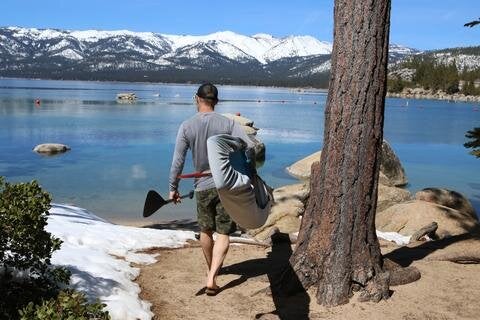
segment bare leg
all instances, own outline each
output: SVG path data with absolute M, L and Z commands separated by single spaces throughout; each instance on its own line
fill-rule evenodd
M 229 247 L 230 240 L 228 235 L 217 234 L 217 238 L 214 244 L 213 249 L 213 253 L 211 263 L 211 267 L 208 274 L 207 281 L 207 288 L 217 288 L 216 281 L 216 277 L 228 251 Z
M 213 250 L 214 246 L 213 236 L 213 232 L 211 231 L 201 231 L 200 234 L 200 242 L 209 271 L 210 271 L 211 267 Z

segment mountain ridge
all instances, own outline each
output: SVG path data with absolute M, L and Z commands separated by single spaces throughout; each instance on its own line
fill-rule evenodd
M 308 35 L 296 36 L 292 35 L 280 38 L 264 33 L 247 36 L 230 31 L 217 32 L 206 35 L 176 35 L 147 32 L 137 32 L 126 30 L 74 30 L 3 27 L 0 31 L 0 76 L 30 77 L 62 79 L 180 82 L 190 82 L 213 81 L 228 84 L 241 84 L 327 87 L 332 43 L 320 40 Z M 400 45 L 390 44 L 390 62 L 396 62 L 421 51 Z

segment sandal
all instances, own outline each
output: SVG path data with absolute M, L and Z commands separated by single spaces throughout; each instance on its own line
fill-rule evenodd
M 217 295 L 220 291 L 220 287 L 212 288 L 206 287 L 205 292 L 207 296 L 213 296 Z

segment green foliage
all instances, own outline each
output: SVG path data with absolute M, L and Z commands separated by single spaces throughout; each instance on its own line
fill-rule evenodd
M 48 193 L 42 190 L 36 181 L 16 184 L 4 183 L 2 178 L 0 182 L 0 223 L 2 230 L 0 237 L 0 262 L 6 269 L 13 270 L 23 270 L 27 271 L 34 276 L 44 276 L 48 271 L 52 252 L 60 248 L 61 240 L 53 237 L 43 229 L 47 223 L 47 217 L 50 206 L 51 199 Z
M 437 64 L 433 58 L 427 57 L 415 57 L 404 64 L 404 67 L 415 69 L 416 71 L 413 81 L 414 83 L 419 85 L 426 89 L 430 89 L 434 91 L 442 90 L 447 93 L 452 94 L 459 91 L 459 72 L 454 61 L 450 65 Z
M 388 92 L 395 93 L 401 93 L 402 91 L 406 86 L 406 81 L 404 81 L 399 77 L 397 77 L 393 79 L 388 79 L 387 84 Z
M 480 80 L 480 69 L 468 70 L 458 70 L 455 61 L 447 65 L 436 62 L 436 58 L 430 54 L 424 54 L 412 58 L 402 63 L 398 68 L 407 68 L 416 70 L 412 83 L 403 81 L 402 84 L 399 79 L 389 79 L 389 92 L 397 92 L 403 86 L 423 87 L 425 89 L 430 89 L 435 92 L 440 90 L 448 94 L 461 93 L 465 95 L 480 95 L 480 88 L 475 88 L 475 81 Z M 464 48 L 448 49 L 448 53 L 454 52 L 465 54 L 475 54 L 480 55 L 480 47 L 472 47 L 470 48 Z M 460 81 L 464 82 L 462 88 L 460 86 Z M 443 51 L 434 51 L 438 53 Z
M 69 298 L 70 290 L 57 298 L 60 285 L 69 283 L 70 273 L 64 268 L 53 268 L 50 260 L 53 252 L 59 249 L 62 242 L 45 230 L 51 199 L 50 195 L 42 189 L 36 181 L 14 184 L 8 183 L 0 176 L 0 315 L 0 319 L 17 319 L 19 315 L 19 310 L 24 308 L 25 314 L 31 309 L 36 312 L 35 304 L 43 302 L 46 308 L 50 305 L 74 306 L 76 301 L 87 311 L 96 311 L 101 305 L 83 305 L 83 297 L 76 293 Z M 58 319 L 82 319 L 77 317 L 63 317 Z M 57 319 L 46 317 L 41 319 Z M 27 317 L 23 319 L 38 319 Z M 39 311 L 39 317 L 43 311 Z
M 470 141 L 464 144 L 465 147 L 473 149 L 470 153 L 478 158 L 480 158 L 480 127 L 477 127 L 472 130 L 468 131 L 466 135 L 465 136 L 472 141 Z
M 90 304 L 85 297 L 84 294 L 71 290 L 65 290 L 60 292 L 56 298 L 42 301 L 40 304 L 35 305 L 31 302 L 24 308 L 20 312 L 21 320 L 74 320 L 85 320 L 89 319 L 104 320 L 110 319 L 108 312 L 103 310 L 106 304 L 103 304 L 98 301 L 94 303 Z

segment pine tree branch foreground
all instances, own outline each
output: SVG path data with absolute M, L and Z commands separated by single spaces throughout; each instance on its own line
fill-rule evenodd
M 283 290 L 291 292 L 293 282 L 300 282 L 304 289 L 314 286 L 317 290 L 317 302 L 322 305 L 333 306 L 347 303 L 355 290 L 360 292 L 360 301 L 378 301 L 389 298 L 390 273 L 384 265 L 375 229 L 375 216 L 380 162 L 379 158 L 383 137 L 384 112 L 386 89 L 391 0 L 366 0 L 362 1 L 336 0 L 334 6 L 334 41 L 332 57 L 332 67 L 325 116 L 324 144 L 320 164 L 312 166 L 311 195 L 303 218 L 296 249 L 290 258 L 291 276 L 284 275 L 281 286 Z

